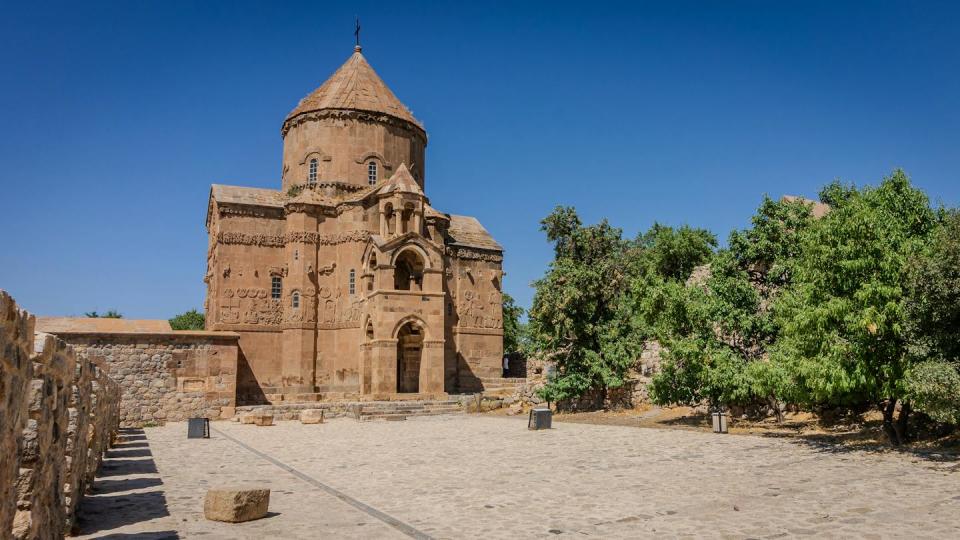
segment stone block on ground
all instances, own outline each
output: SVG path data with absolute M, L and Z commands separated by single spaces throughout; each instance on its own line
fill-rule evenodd
M 254 425 L 261 426 L 273 426 L 274 415 L 267 413 L 252 413 L 250 416 Z
M 318 424 L 323 423 L 324 419 L 324 409 L 309 409 L 303 410 L 300 414 L 300 420 L 302 424 Z
M 204 517 L 209 520 L 236 523 L 254 520 L 266 517 L 268 510 L 270 493 L 270 489 L 240 488 L 216 488 L 208 490 L 204 502 Z

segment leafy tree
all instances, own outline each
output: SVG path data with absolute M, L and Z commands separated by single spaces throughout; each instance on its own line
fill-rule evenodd
M 192 310 L 177 315 L 169 320 L 169 324 L 173 330 L 203 330 L 205 327 L 205 315 L 195 309 L 190 309 Z
M 775 346 L 773 357 L 777 366 L 788 374 L 791 385 L 781 393 L 793 400 L 809 404 L 852 405 L 866 402 L 878 404 L 884 415 L 884 430 L 893 444 L 901 444 L 907 437 L 906 427 L 911 408 L 909 402 L 902 402 L 899 421 L 893 422 L 897 402 L 905 396 L 903 379 L 910 366 L 905 329 L 907 324 L 903 286 L 909 256 L 918 250 L 935 224 L 935 217 L 925 194 L 913 187 L 905 174 L 898 169 L 876 188 L 844 191 L 842 197 L 831 194 L 831 200 L 840 204 L 802 233 L 799 257 L 791 270 L 793 282 L 773 307 L 783 331 Z
M 621 231 L 604 222 L 585 228 L 573 208 L 558 208 L 541 223 L 549 240 L 554 243 L 555 260 L 546 276 L 536 283 L 537 291 L 531 311 L 531 327 L 535 345 L 540 351 L 552 353 L 558 362 L 558 375 L 545 389 L 544 396 L 553 401 L 579 397 L 594 391 L 599 405 L 605 399 L 606 391 L 622 385 L 628 370 L 634 366 L 642 351 L 646 341 L 656 336 L 659 325 L 672 314 L 673 304 L 671 294 L 684 293 L 683 284 L 695 267 L 709 260 L 716 245 L 716 238 L 707 231 L 684 226 L 677 229 L 657 224 L 631 242 L 622 239 Z
M 913 345 L 918 349 L 914 352 L 919 356 L 932 356 L 960 364 L 960 212 L 954 211 L 944 215 L 941 225 L 931 234 L 931 240 L 921 253 L 911 259 L 906 287 L 906 307 L 910 322 L 909 328 Z
M 777 389 L 783 386 L 784 375 L 763 361 L 780 331 L 768 307 L 779 290 L 789 284 L 792 266 L 799 251 L 799 236 L 812 222 L 810 206 L 802 201 L 774 201 L 765 197 L 753 218 L 751 228 L 731 233 L 728 249 L 719 251 L 710 262 L 710 274 L 705 282 L 688 286 L 678 282 L 647 297 L 660 307 L 655 334 L 665 349 L 661 372 L 654 377 L 650 390 L 654 401 L 661 404 L 693 404 L 706 400 L 712 405 L 743 405 L 764 400 L 775 405 Z
M 938 360 L 928 360 L 916 364 L 907 372 L 904 384 L 905 393 L 915 408 L 924 413 L 937 422 L 953 424 L 960 424 L 960 374 L 954 364 Z
M 655 273 L 664 279 L 675 279 L 686 280 L 695 267 L 703 264 L 709 260 L 717 244 L 716 237 L 707 230 L 694 228 L 684 225 L 677 229 L 655 223 L 648 231 L 638 237 L 637 244 L 641 249 L 638 259 L 646 262 Z
M 512 296 L 504 292 L 502 295 L 503 319 L 503 349 L 505 354 L 516 354 L 521 352 L 524 339 L 523 335 L 525 331 L 525 327 L 520 320 L 525 310 L 516 304 Z
M 85 312 L 85 317 L 92 318 L 123 318 L 123 315 L 114 309 L 111 309 L 106 312 L 102 314 L 98 313 L 97 311 Z
M 632 363 L 632 358 L 605 356 L 601 353 L 602 335 L 616 314 L 617 299 L 625 281 L 625 253 L 628 243 L 622 239 L 620 229 L 611 227 L 605 220 L 594 226 L 583 226 L 574 208 L 558 207 L 541 222 L 541 228 L 554 245 L 555 258 L 545 276 L 534 284 L 537 289 L 530 312 L 530 328 L 532 344 L 536 351 L 552 355 L 557 360 L 557 375 L 542 391 L 542 396 L 552 401 L 580 397 L 592 390 L 598 391 L 598 401 L 605 399 L 606 390 L 623 384 L 626 373 Z

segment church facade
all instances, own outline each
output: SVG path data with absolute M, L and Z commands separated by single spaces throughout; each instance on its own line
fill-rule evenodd
M 502 352 L 502 248 L 475 218 L 444 213 L 432 207 L 425 191 L 427 134 L 422 125 L 385 85 L 356 46 L 354 53 L 324 84 L 301 101 L 283 122 L 282 173 L 279 190 L 212 185 L 206 223 L 209 236 L 206 311 L 207 330 L 239 332 L 238 403 L 340 399 L 393 399 L 405 397 L 435 397 L 445 393 L 481 391 L 484 379 L 500 377 Z

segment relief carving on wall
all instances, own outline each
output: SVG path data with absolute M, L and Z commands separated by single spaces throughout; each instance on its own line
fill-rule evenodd
M 254 234 L 238 232 L 221 232 L 217 234 L 217 243 L 224 244 L 251 245 L 265 247 L 282 247 L 289 243 L 297 243 L 321 245 L 336 245 L 351 242 L 366 242 L 372 234 L 368 231 L 357 230 L 343 233 L 326 234 L 304 231 L 297 231 L 274 235 L 262 234 Z
M 474 279 L 470 272 L 465 270 L 466 279 L 460 279 L 459 287 L 462 291 L 460 295 L 453 297 L 456 304 L 459 317 L 459 326 L 467 327 L 497 329 L 502 328 L 502 296 L 495 286 L 493 280 Z M 482 270 L 478 272 L 478 278 L 483 276 Z
M 498 252 L 492 251 L 489 252 L 463 248 L 447 247 L 445 253 L 449 256 L 461 259 L 478 260 L 488 262 L 502 262 L 503 258 L 502 254 Z
M 266 289 L 258 288 L 225 288 L 222 292 L 219 311 L 216 315 L 216 322 L 227 324 L 277 325 L 281 322 L 282 309 L 279 300 L 270 298 Z
M 325 300 L 322 301 L 322 312 L 320 321 L 327 327 L 341 327 L 345 324 L 352 325 L 347 323 L 355 323 L 359 322 L 361 313 L 360 302 L 358 299 L 350 300 L 344 300 L 344 296 L 341 289 L 337 288 L 334 293 L 329 287 L 321 287 L 320 297 Z

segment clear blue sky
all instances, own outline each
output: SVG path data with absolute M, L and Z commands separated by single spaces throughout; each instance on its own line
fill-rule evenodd
M 429 134 L 426 187 L 435 208 L 477 216 L 506 249 L 505 288 L 527 307 L 532 297 L 530 282 L 542 275 L 551 255 L 537 222 L 557 204 L 574 205 L 588 223 L 607 217 L 631 236 L 656 221 L 707 227 L 723 239 L 732 228 L 744 227 L 764 193 L 815 196 L 821 185 L 835 178 L 871 184 L 896 167 L 902 167 L 934 199 L 955 207 L 960 199 L 960 4 L 908 2 L 579 2 L 508 3 L 344 2 L 12 2 L 6 0 L 0 24 L 0 284 L 35 314 L 64 315 L 115 308 L 131 318 L 163 318 L 203 304 L 206 240 L 204 221 L 210 183 L 279 187 L 282 121 L 300 99 L 324 81 L 352 52 L 354 14 L 362 17 L 364 54 L 386 82 L 425 125 Z

